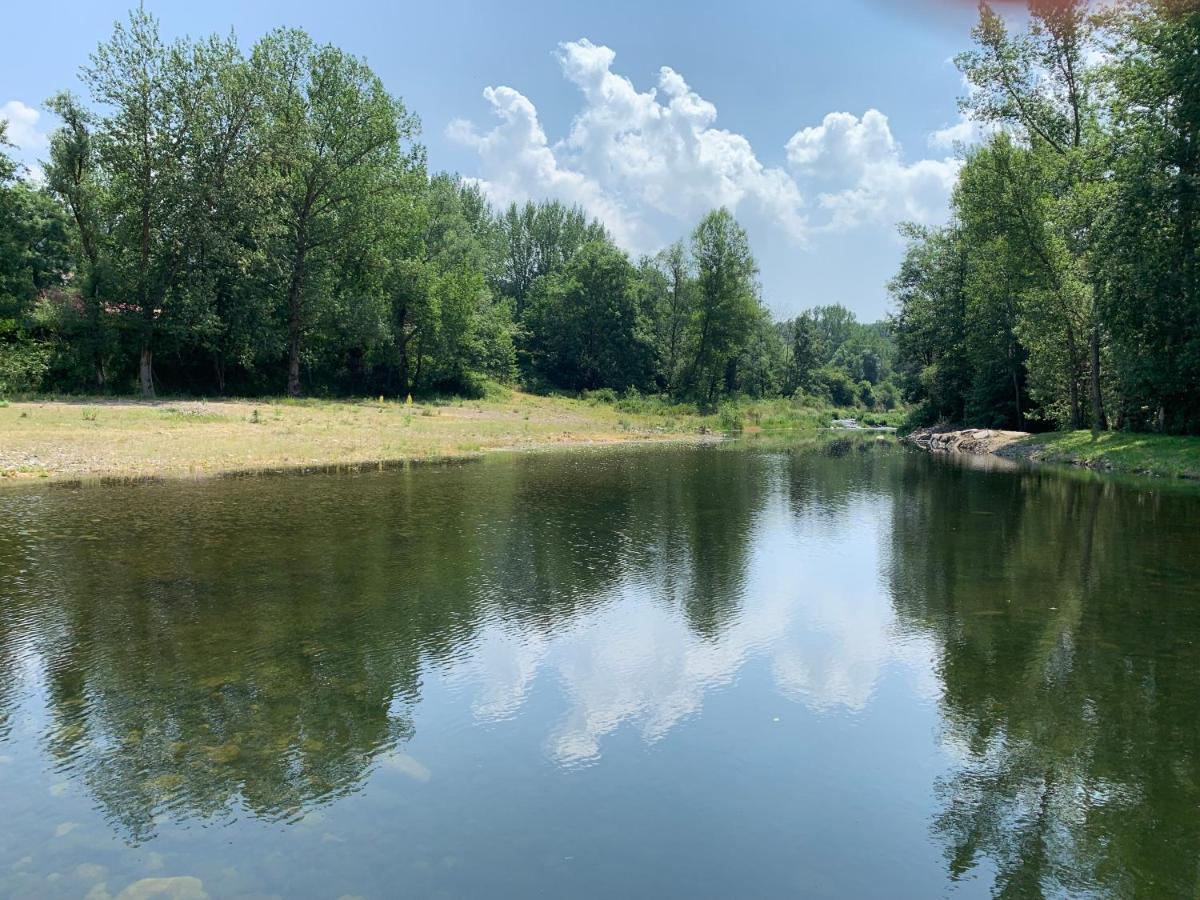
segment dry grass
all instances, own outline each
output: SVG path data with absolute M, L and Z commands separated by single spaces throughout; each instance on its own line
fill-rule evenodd
M 408 405 L 399 402 L 351 401 L 222 400 L 216 401 L 53 400 L 0 403 L 0 475 L 9 477 L 98 478 L 195 477 L 307 467 L 356 466 L 400 460 L 463 457 L 499 449 L 525 449 L 564 445 L 672 439 L 700 440 L 709 420 L 697 417 L 621 411 L 610 405 L 513 393 L 508 399 Z

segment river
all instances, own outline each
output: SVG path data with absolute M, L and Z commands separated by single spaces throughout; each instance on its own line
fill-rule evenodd
M 986 471 L 865 439 L 817 449 L 655 447 L 496 455 L 479 462 L 415 465 L 379 472 L 109 486 L 17 485 L 0 493 L 0 897 L 783 897 L 1196 896 L 1200 877 L 1200 494 L 1187 488 L 1040 469 Z

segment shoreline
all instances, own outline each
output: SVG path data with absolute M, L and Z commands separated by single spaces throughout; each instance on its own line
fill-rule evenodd
M 894 429 L 904 413 L 865 413 L 861 410 L 817 407 L 777 398 L 745 401 L 708 412 L 658 397 L 614 398 L 543 396 L 503 388 L 482 399 L 438 398 L 422 401 L 376 398 L 326 399 L 252 398 L 191 399 L 49 396 L 0 401 L 0 486 L 19 483 L 112 484 L 380 469 L 420 462 L 476 459 L 494 452 L 531 452 L 637 444 L 715 444 L 736 437 L 783 433 L 798 436 L 836 430 L 830 424 L 840 416 L 861 415 L 873 427 L 858 432 Z
M 558 397 L 542 397 L 514 392 L 503 399 L 411 403 L 383 400 L 140 400 L 113 398 L 34 399 L 0 404 L 0 483 L 114 484 L 397 468 L 416 463 L 478 459 L 491 452 L 517 452 L 630 444 L 709 443 L 721 439 L 714 417 L 677 411 L 625 412 L 612 405 Z
M 1054 432 L 1039 434 L 991 429 L 951 429 L 929 427 L 916 430 L 904 436 L 903 441 L 926 452 L 995 457 L 1041 464 L 1067 465 L 1103 473 L 1113 473 L 1182 480 L 1200 480 L 1200 437 L 1121 432 L 1103 432 L 1094 438 L 1090 431 Z

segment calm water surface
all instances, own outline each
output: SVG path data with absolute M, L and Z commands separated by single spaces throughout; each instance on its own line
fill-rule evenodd
M 0 491 L 0 897 L 846 897 L 1194 897 L 1200 887 L 1200 497 L 1194 492 L 1038 471 L 981 472 L 894 450 L 825 452 L 630 449 L 516 456 L 379 473 L 116 487 L 23 486 Z

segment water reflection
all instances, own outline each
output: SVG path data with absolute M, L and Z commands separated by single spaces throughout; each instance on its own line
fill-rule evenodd
M 1199 504 L 1195 493 L 1160 492 L 1039 471 L 997 478 L 946 465 L 933 477 L 919 469 L 906 472 L 896 498 L 891 578 L 901 620 L 936 639 L 939 647 L 944 739 L 962 759 L 955 772 L 937 786 L 943 809 L 935 821 L 953 876 L 961 877 L 986 857 L 997 867 L 997 896 L 1193 896 L 1200 882 L 1195 861 L 1200 844 L 1200 721 L 1196 716 L 1200 678 Z
M 587 894 L 551 850 L 565 836 L 631 855 L 637 827 L 613 828 L 615 820 L 656 821 L 700 846 L 709 839 L 749 842 L 720 876 L 700 859 L 692 871 L 694 895 L 861 894 L 881 874 L 900 891 L 1023 896 L 1195 892 L 1199 661 L 1198 497 L 1052 473 L 972 471 L 862 443 L 835 454 L 713 450 L 626 451 L 518 457 L 366 475 L 87 489 L 27 488 L 0 493 L 0 763 L 0 783 L 14 800 L 10 824 L 0 824 L 0 894 L 48 893 L 25 869 L 75 861 L 37 830 L 75 841 L 68 795 L 82 790 L 127 851 L 88 844 L 130 883 L 151 838 L 223 896 L 287 880 L 306 893 L 330 872 L 349 880 L 405 861 L 430 887 L 463 896 L 496 884 L 482 864 L 420 869 L 461 850 L 526 862 L 534 885 Z M 293 843 L 233 874 L 190 825 L 229 827 L 261 844 L 255 823 L 275 823 Z M 683 861 L 660 843 L 663 858 L 625 872 L 642 889 Z M 694 797 L 707 804 L 707 832 L 685 812 Z M 795 882 L 794 853 L 821 879 Z M 869 834 L 875 869 L 855 866 Z M 31 786 L 48 766 L 49 802 Z
M 64 774 L 83 780 L 115 825 L 133 842 L 149 838 L 160 815 L 213 817 L 237 803 L 256 816 L 288 819 L 358 787 L 375 757 L 386 754 L 412 736 L 410 709 L 420 699 L 421 666 L 453 667 L 463 660 L 486 661 L 498 630 L 517 635 L 518 655 L 491 664 L 514 668 L 516 684 L 489 678 L 478 702 L 483 717 L 513 710 L 536 667 L 536 648 L 596 617 L 633 583 L 654 601 L 645 614 L 668 618 L 714 641 L 736 612 L 753 518 L 769 488 L 765 460 L 757 459 L 725 479 L 728 457 L 689 456 L 675 478 L 646 480 L 614 456 L 539 459 L 536 465 L 422 467 L 384 477 L 253 482 L 14 493 L 3 498 L 4 536 L 0 541 L 0 641 L 5 727 L 22 686 L 34 678 L 45 692 L 44 752 Z

